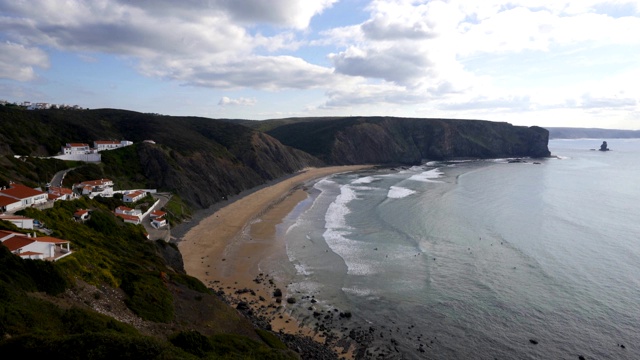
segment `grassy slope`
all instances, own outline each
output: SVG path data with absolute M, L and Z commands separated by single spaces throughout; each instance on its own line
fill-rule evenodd
M 54 231 L 53 236 L 72 241 L 73 254 L 55 263 L 20 259 L 0 245 L 0 333 L 5 340 L 0 343 L 0 351 L 14 351 L 35 355 L 50 354 L 54 359 L 68 355 L 72 358 L 107 358 L 120 351 L 128 358 L 184 358 L 230 354 L 239 358 L 291 358 L 292 354 L 269 346 L 262 342 L 249 323 L 209 292 L 204 285 L 192 277 L 172 271 L 158 254 L 155 244 L 144 238 L 142 227 L 126 224 L 114 217 L 105 205 L 93 200 L 81 199 L 73 201 L 56 203 L 54 208 L 43 211 L 28 209 L 23 213 L 49 225 Z M 199 330 L 207 335 L 201 335 L 210 345 L 204 355 L 192 349 L 190 343 L 173 344 L 165 338 L 145 336 L 132 327 L 83 307 L 61 307 L 30 294 L 34 292 L 44 292 L 56 298 L 75 283 L 78 278 L 95 285 L 121 288 L 126 295 L 126 305 L 139 317 L 168 331 L 175 331 L 174 337 L 185 331 L 189 333 Z M 72 214 L 78 208 L 93 209 L 90 220 L 83 224 L 72 221 Z M 12 224 L 0 221 L 0 228 L 17 231 Z M 86 304 L 94 299 L 84 299 Z M 195 311 L 199 316 L 190 315 Z

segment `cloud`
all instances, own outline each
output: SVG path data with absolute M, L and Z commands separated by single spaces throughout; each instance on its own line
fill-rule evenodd
M 428 24 L 424 21 L 417 20 L 409 23 L 401 22 L 397 18 L 391 19 L 384 17 L 377 17 L 362 24 L 361 28 L 366 37 L 372 40 L 383 40 L 406 39 L 426 39 L 434 37 L 435 35 Z
M 268 23 L 280 26 L 287 26 L 299 29 L 303 29 L 307 27 L 312 17 L 323 12 L 326 9 L 332 6 L 338 0 L 317 0 L 313 1 L 303 0 L 245 0 L 241 1 L 233 0 L 214 0 L 214 3 L 224 8 L 236 20 L 246 23 Z
M 512 97 L 501 97 L 497 98 L 485 97 L 478 97 L 460 102 L 452 102 L 441 104 L 438 109 L 447 110 L 480 110 L 484 109 L 499 110 L 509 109 L 512 110 L 522 111 L 531 109 L 531 102 L 529 96 L 514 96 Z
M 164 62 L 168 59 L 161 58 L 157 60 L 163 63 L 145 63 L 140 65 L 141 72 L 158 77 L 163 77 L 184 82 L 185 84 L 205 87 L 231 89 L 240 88 L 253 88 L 273 91 L 286 88 L 299 89 L 306 89 L 331 86 L 340 78 L 333 75 L 330 69 L 310 64 L 299 58 L 288 56 L 248 56 L 248 57 L 222 63 L 213 63 L 208 59 L 194 59 L 176 62 Z
M 608 109 L 628 109 L 630 110 L 634 108 L 638 105 L 638 101 L 636 99 L 627 97 L 594 97 L 590 94 L 584 94 L 581 98 L 579 102 L 576 103 L 576 106 L 585 109 L 603 108 Z
M 37 48 L 29 48 L 19 44 L 6 42 L 0 44 L 0 78 L 22 81 L 28 81 L 36 79 L 38 77 L 33 67 L 49 68 L 49 62 L 48 57 L 45 52 Z
M 228 97 L 224 96 L 225 97 L 222 97 L 218 103 L 219 106 L 235 105 L 242 106 L 252 106 L 256 104 L 257 100 L 254 98 L 240 98 L 232 99 Z
M 352 48 L 337 54 L 332 54 L 328 57 L 333 61 L 335 67 L 335 71 L 339 73 L 354 76 L 360 76 L 370 78 L 377 78 L 400 83 L 412 82 L 412 79 L 422 77 L 432 64 L 427 57 L 427 55 L 416 50 L 412 51 L 400 45 L 394 45 L 387 48 L 368 48 L 364 49 Z
M 327 79 L 333 77 L 331 69 L 310 64 L 299 57 L 278 55 L 269 57 L 255 55 L 258 48 L 274 51 L 283 49 L 294 50 L 300 46 L 294 34 L 287 31 L 268 36 L 260 34 L 253 36 L 240 24 L 236 22 L 237 17 L 248 23 L 269 22 L 283 26 L 304 27 L 312 17 L 333 4 L 335 0 L 316 1 L 311 4 L 303 0 L 252 1 L 200 1 L 192 0 L 184 2 L 164 1 L 90 1 L 58 2 L 39 0 L 29 4 L 18 2 L 0 2 L 0 9 L 11 16 L 0 18 L 0 35 L 38 46 L 45 46 L 67 51 L 107 53 L 131 57 L 144 75 L 164 78 L 198 86 L 230 88 L 245 87 L 274 90 L 282 88 L 311 88 L 332 83 Z M 34 7 L 43 11 L 33 11 Z M 25 75 L 17 79 L 29 77 Z
M 0 77 L 18 81 L 31 81 L 37 78 L 37 71 L 49 67 L 48 52 L 55 51 L 95 55 L 101 60 L 104 54 L 115 55 L 145 76 L 173 81 L 188 85 L 218 89 L 248 88 L 267 91 L 319 89 L 326 97 L 313 103 L 334 109 L 371 104 L 408 105 L 419 104 L 444 111 L 526 111 L 565 106 L 567 98 L 584 109 L 637 109 L 640 90 L 623 68 L 636 67 L 640 45 L 640 21 L 638 1 L 566 0 L 538 0 L 533 6 L 530 0 L 430 0 L 373 0 L 354 4 L 341 3 L 366 12 L 354 23 L 349 18 L 331 19 L 346 26 L 330 28 L 319 34 L 313 33 L 312 20 L 321 13 L 323 18 L 339 0 L 180 0 L 40 0 L 22 1 L 0 0 Z M 251 105 L 250 99 L 222 98 L 219 105 Z M 580 80 L 593 69 L 605 73 L 591 83 Z M 576 61 L 571 52 L 582 48 L 583 61 Z M 614 60 L 598 55 L 610 51 Z

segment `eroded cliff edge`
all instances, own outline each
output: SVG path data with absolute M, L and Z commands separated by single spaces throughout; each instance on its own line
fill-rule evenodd
M 540 127 L 514 126 L 508 123 L 475 120 L 431 119 L 383 117 L 348 117 L 346 118 L 328 118 L 313 120 L 274 120 L 267 132 L 284 144 L 302 150 L 331 164 L 361 164 L 365 163 L 386 164 L 393 163 L 416 164 L 426 159 L 435 160 L 474 158 L 531 157 L 546 157 L 550 155 L 548 148 L 549 131 Z

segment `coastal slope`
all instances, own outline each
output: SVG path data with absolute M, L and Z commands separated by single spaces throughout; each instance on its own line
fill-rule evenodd
M 344 117 L 340 118 L 295 119 L 273 120 L 264 124 L 260 124 L 260 128 L 286 145 L 302 150 L 331 164 L 341 165 L 370 163 L 383 164 L 399 163 L 404 164 L 417 164 L 426 159 L 437 160 L 468 158 L 535 157 L 545 157 L 551 155 L 547 147 L 549 135 L 548 130 L 535 126 L 531 127 L 515 126 L 508 123 L 472 120 L 436 119 L 381 117 Z
M 95 140 L 131 140 L 134 145 L 119 149 L 102 152 L 102 164 L 98 166 L 83 166 L 82 174 L 75 176 L 73 172 L 65 179 L 67 187 L 75 179 L 83 181 L 88 177 L 113 179 L 118 188 L 155 188 L 177 194 L 191 206 L 197 208 L 205 208 L 232 195 L 311 166 L 321 166 L 323 162 L 306 153 L 282 144 L 271 136 L 238 124 L 207 118 L 166 116 L 111 109 L 73 111 L 57 110 L 40 110 L 30 111 L 0 106 L 0 156 L 0 167 L 5 168 L 0 177 L 0 186 L 7 186 L 9 181 L 19 181 L 35 186 L 43 186 L 57 170 L 62 170 L 66 165 L 60 161 L 48 172 L 38 171 L 44 167 L 36 157 L 56 155 L 66 143 L 85 143 L 92 146 Z M 27 155 L 23 162 L 14 159 L 14 155 Z

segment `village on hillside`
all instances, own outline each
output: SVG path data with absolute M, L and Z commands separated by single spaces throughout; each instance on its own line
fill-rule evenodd
M 147 238 L 152 238 L 148 233 L 153 232 L 157 237 L 167 239 L 169 235 L 169 225 L 166 219 L 166 213 L 160 210 L 169 198 L 157 195 L 156 189 L 142 189 L 114 190 L 114 182 L 109 179 L 92 179 L 75 184 L 70 188 L 48 184 L 46 191 L 11 182 L 9 186 L 0 188 L 0 221 L 9 222 L 21 229 L 38 231 L 50 235 L 50 230 L 37 220 L 14 214 L 26 208 L 33 207 L 41 210 L 52 208 L 56 201 L 69 201 L 85 196 L 91 199 L 95 197 L 112 197 L 119 193 L 122 197 L 122 205 L 113 209 L 113 213 L 124 222 L 145 227 Z M 22 258 L 56 261 L 73 253 L 69 241 L 48 236 L 37 236 L 35 232 L 27 234 L 4 230 L 0 230 L 0 242 L 12 252 Z M 69 143 L 62 147 L 62 154 L 55 157 L 67 160 L 77 160 L 84 161 L 88 157 L 97 155 L 98 162 L 100 158 L 100 151 L 111 150 L 134 144 L 129 141 L 95 141 L 93 149 L 85 143 Z M 89 220 L 91 215 L 91 209 L 77 209 L 73 216 L 75 221 L 82 222 Z M 148 198 L 153 198 L 153 204 L 144 210 L 132 207 L 138 202 Z

